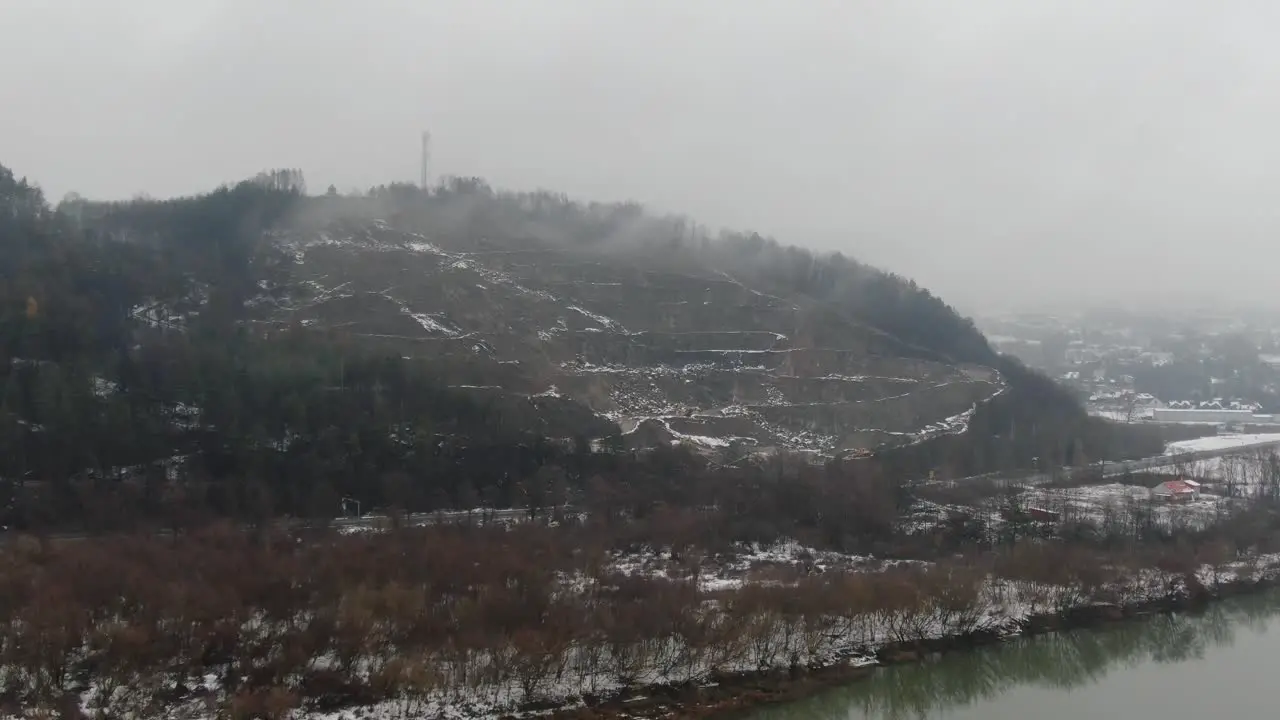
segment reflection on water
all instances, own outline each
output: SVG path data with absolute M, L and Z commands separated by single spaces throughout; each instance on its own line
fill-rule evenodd
M 1161 616 L 1094 629 L 1016 639 L 995 647 L 950 654 L 935 661 L 882 668 L 869 678 L 799 702 L 763 708 L 751 714 L 751 720 L 882 718 L 889 720 L 936 717 L 948 711 L 977 703 L 997 704 L 1001 696 L 1025 686 L 1066 691 L 1094 685 L 1113 673 L 1142 666 L 1202 660 L 1209 649 L 1231 647 L 1241 634 L 1255 635 L 1264 632 L 1270 622 L 1280 617 L 1280 591 L 1216 603 L 1202 613 Z M 1213 662 L 1229 666 L 1232 657 L 1227 653 Z M 1280 696 L 1280 679 L 1268 691 Z M 1273 640 L 1275 653 L 1280 655 L 1280 639 Z

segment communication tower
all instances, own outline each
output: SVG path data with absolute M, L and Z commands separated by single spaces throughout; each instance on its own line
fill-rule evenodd
M 424 191 L 428 189 L 429 174 L 430 140 L 430 133 L 423 130 L 421 138 L 421 169 L 420 186 Z

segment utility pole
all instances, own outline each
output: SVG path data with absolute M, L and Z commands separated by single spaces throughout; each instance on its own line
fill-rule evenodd
M 424 191 L 428 190 L 429 172 L 429 154 L 430 133 L 427 131 L 423 131 L 421 137 L 421 167 L 420 188 Z

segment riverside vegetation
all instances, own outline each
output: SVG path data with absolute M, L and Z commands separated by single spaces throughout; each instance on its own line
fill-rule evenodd
M 362 707 L 386 717 L 421 717 L 443 712 L 484 715 L 526 708 L 579 706 L 658 684 L 696 706 L 698 688 L 781 669 L 794 675 L 871 656 L 901 659 L 957 639 L 998 636 L 1105 606 L 1116 617 L 1125 609 L 1207 599 L 1229 587 L 1247 587 L 1274 578 L 1280 531 L 1273 505 L 1259 504 L 1239 512 L 1229 524 L 1189 537 L 1103 536 L 1092 542 L 1013 538 L 997 545 L 934 553 L 931 560 L 870 569 L 782 566 L 740 576 L 740 582 L 708 583 L 702 573 L 715 558 L 733 555 L 733 524 L 723 513 L 665 510 L 644 518 L 402 528 L 364 534 L 298 537 L 212 526 L 173 538 L 121 537 L 48 545 L 26 537 L 1 549 L 0 694 L 11 711 L 76 707 L 100 717 L 192 716 L 283 717 L 298 708 L 312 713 Z M 660 572 L 630 573 L 619 560 L 645 547 L 662 547 Z

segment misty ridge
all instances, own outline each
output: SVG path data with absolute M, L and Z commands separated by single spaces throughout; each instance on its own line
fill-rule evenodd
M 993 356 L 973 328 L 973 320 L 959 317 L 952 308 L 913 281 L 834 252 L 819 252 L 783 243 L 755 232 L 723 229 L 715 232 L 684 215 L 654 213 L 635 201 L 613 202 L 577 201 L 562 193 L 545 190 L 522 192 L 491 188 L 485 180 L 474 177 L 445 177 L 427 192 L 409 182 L 376 186 L 363 193 L 339 193 L 331 186 L 324 194 L 306 196 L 306 183 L 300 170 L 263 172 L 248 182 L 306 197 L 272 225 L 273 232 L 316 232 L 331 224 L 386 221 L 432 235 L 465 237 L 483 250 L 488 241 L 500 239 L 494 249 L 542 249 L 591 254 L 673 270 L 684 268 L 726 273 L 786 294 L 814 284 L 827 284 L 819 293 L 842 293 L 848 289 L 832 285 L 832 276 L 848 286 L 901 286 L 899 302 L 917 303 L 931 312 L 955 317 L 969 336 L 955 360 L 987 361 Z M 156 202 L 145 194 L 131 202 L 87 203 L 92 208 L 81 217 L 107 217 L 132 205 Z M 63 210 L 86 203 L 74 193 L 57 206 Z M 196 198 L 174 198 L 159 205 L 191 203 Z M 235 183 L 216 190 L 215 194 L 235 193 Z M 899 326 L 903 339 L 911 339 L 911 329 Z M 785 278 L 771 277 L 785 267 Z
M 557 191 L 523 192 L 496 190 L 479 177 L 448 177 L 427 192 L 409 183 L 382 184 L 364 193 L 339 193 L 331 185 L 324 195 L 308 196 L 301 170 L 270 170 L 246 182 L 304 197 L 271 225 L 272 232 L 316 232 L 333 223 L 389 222 L 430 236 L 463 237 L 481 250 L 550 250 L 592 255 L 669 270 L 691 269 L 727 275 L 783 295 L 796 292 L 811 293 L 817 302 L 860 295 L 855 307 L 844 307 L 876 326 L 894 314 L 891 333 L 921 348 L 937 345 L 937 323 L 955 324 L 956 337 L 941 341 L 943 346 L 956 341 L 956 349 L 941 352 L 952 360 L 988 364 L 995 356 L 972 323 L 915 282 L 835 252 L 819 252 L 788 245 L 755 232 L 713 231 L 684 215 L 654 214 L 636 201 L 611 202 L 577 201 Z M 81 217 L 110 217 L 118 210 L 154 202 L 144 195 L 139 201 L 96 204 Z M 906 315 L 932 315 L 925 328 L 902 322 Z M 199 197 L 158 202 L 159 206 L 192 204 Z M 213 195 L 238 192 L 234 184 L 217 189 Z M 59 205 L 63 210 L 82 203 L 78 196 Z
M 117 12 L 48 2 L 6 7 L 0 47 L 12 64 L 30 63 L 64 79 L 64 93 L 36 73 L 7 77 L 4 99 L 28 110 L 0 120 L 5 162 L 38 178 L 54 199 L 73 189 L 93 198 L 124 198 L 141 189 L 163 197 L 192 194 L 270 164 L 306 168 L 312 182 L 346 189 L 417 176 L 416 139 L 424 128 L 434 132 L 436 174 L 478 175 L 501 187 L 556 189 L 586 199 L 636 198 L 649 207 L 678 210 L 714 227 L 751 228 L 793 244 L 840 252 L 907 276 L 969 313 L 1032 305 L 1061 310 L 1086 302 L 1157 307 L 1171 302 L 1271 306 L 1266 273 L 1277 222 L 1268 210 L 1276 169 L 1265 159 L 1278 106 L 1268 88 L 1274 50 L 1263 32 L 1276 12 L 1264 2 L 1241 0 L 1225 8 L 1147 0 L 1097 6 L 1054 0 L 1033 4 L 995 0 L 976 10 L 932 4 L 855 2 L 841 5 L 650 7 L 557 0 L 535 12 L 509 13 L 481 4 L 345 6 L 306 15 L 230 0 L 177 9 L 152 0 L 132 0 Z M 59 26 L 84 52 L 67 53 L 40 33 Z
M 492 188 L 485 180 L 474 177 L 446 177 L 426 192 L 414 184 L 396 183 L 374 187 L 364 193 L 338 193 L 332 188 L 322 196 L 323 202 L 310 204 L 285 221 L 280 229 L 317 230 L 332 222 L 386 220 L 409 223 L 427 233 L 471 236 L 483 242 L 486 233 L 494 237 L 524 239 L 529 246 L 617 256 L 621 258 L 671 263 L 673 269 L 681 263 L 699 263 L 697 252 L 717 251 L 717 259 L 734 254 L 724 246 L 745 245 L 778 254 L 807 255 L 815 262 L 848 263 L 866 276 L 891 273 L 850 259 L 835 251 L 820 252 L 789 245 L 752 231 L 712 230 L 684 214 L 656 213 L 637 201 L 604 202 L 574 199 L 563 193 L 548 190 L 516 191 Z M 769 258 L 751 258 L 764 266 L 770 265 Z

